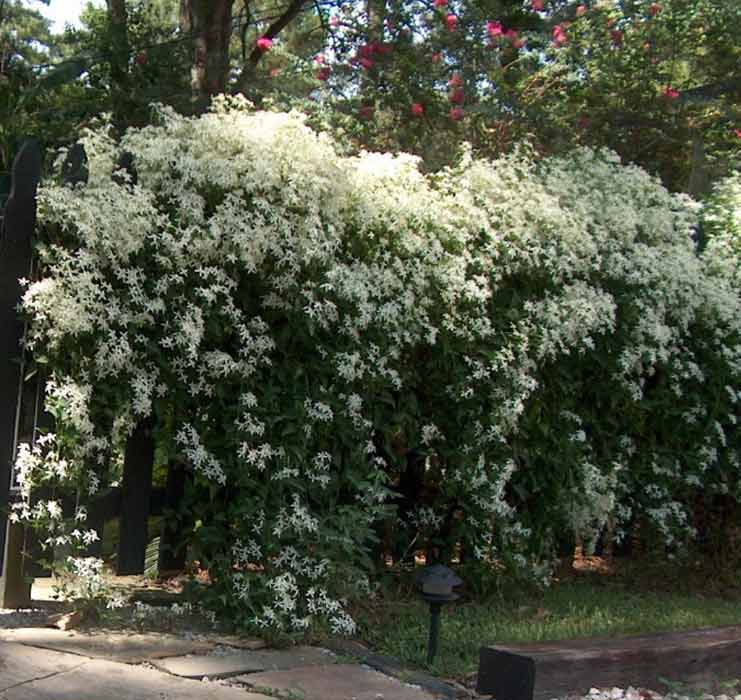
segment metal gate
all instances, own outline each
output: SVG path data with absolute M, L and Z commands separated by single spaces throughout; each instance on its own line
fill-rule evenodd
M 20 150 L 13 165 L 11 192 L 2 215 L 0 234 L 0 607 L 20 607 L 30 602 L 30 585 L 26 581 L 28 573 L 40 574 L 25 557 L 27 535 L 22 527 L 9 522 L 6 514 L 19 487 L 13 467 L 20 443 L 33 444 L 40 429 L 48 427 L 49 419 L 43 410 L 44 376 L 26 376 L 27 364 L 23 349 L 24 325 L 17 314 L 23 291 L 18 279 L 33 278 L 32 242 L 36 220 L 36 197 L 41 171 L 41 152 L 36 141 L 27 141 Z M 143 573 L 146 547 L 149 540 L 148 517 L 175 511 L 184 494 L 187 476 L 179 462 L 169 465 L 166 488 L 152 488 L 152 473 L 155 449 L 152 418 L 138 424 L 126 444 L 121 487 L 104 487 L 88 504 L 88 525 L 101 532 L 106 519 L 120 518 L 120 540 L 117 553 L 116 569 L 119 574 Z M 164 519 L 160 535 L 159 570 L 181 570 L 185 564 L 185 553 L 182 545 L 181 522 Z M 74 185 L 87 180 L 87 161 L 83 147 L 79 143 L 70 149 L 61 170 L 66 184 Z M 99 556 L 100 542 L 90 547 L 90 555 Z M 119 167 L 131 168 L 130 157 L 119 162 Z
M 39 417 L 40 391 L 39 381 L 25 384 L 25 364 L 22 344 L 24 325 L 18 317 L 17 309 L 22 293 L 19 278 L 30 278 L 32 261 L 32 238 L 36 220 L 36 194 L 41 172 L 41 153 L 37 142 L 30 140 L 24 143 L 14 160 L 10 194 L 2 214 L 2 223 L 0 227 L 0 607 L 14 607 L 24 604 L 29 598 L 29 587 L 24 580 L 22 556 L 22 529 L 11 524 L 7 518 L 7 509 L 11 503 L 17 484 L 13 468 L 17 447 L 21 439 L 32 443 Z

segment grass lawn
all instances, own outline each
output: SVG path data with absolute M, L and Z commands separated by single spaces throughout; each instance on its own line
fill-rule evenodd
M 460 602 L 443 607 L 440 643 L 436 662 L 428 670 L 435 675 L 464 681 L 477 671 L 480 646 L 486 644 L 539 641 L 604 636 L 615 636 L 692 629 L 741 623 L 741 565 L 715 560 L 696 561 L 675 566 L 643 560 L 617 560 L 611 565 L 596 557 L 577 559 L 573 569 L 563 572 L 551 587 L 543 591 L 511 590 L 487 601 L 475 600 L 463 590 Z M 368 600 L 351 611 L 359 627 L 359 636 L 376 652 L 395 657 L 411 667 L 425 667 L 429 622 L 429 607 L 415 595 L 412 572 L 392 574 L 384 595 Z M 109 556 L 116 551 L 117 523 L 106 525 L 104 550 Z M 159 532 L 159 518 L 150 522 L 150 537 Z M 147 628 L 163 620 L 140 622 Z M 322 634 L 310 641 L 322 643 Z
M 441 676 L 461 679 L 477 671 L 479 646 L 488 643 L 523 642 L 597 636 L 612 636 L 698 628 L 741 623 L 741 589 L 731 586 L 709 588 L 700 572 L 636 572 L 635 566 L 620 573 L 576 572 L 557 582 L 548 590 L 528 595 L 521 592 L 504 596 L 487 603 L 465 601 L 443 608 L 439 655 L 430 671 Z M 362 636 L 375 651 L 397 657 L 410 665 L 424 666 L 430 613 L 426 604 L 409 595 L 397 597 L 369 604 L 354 611 Z

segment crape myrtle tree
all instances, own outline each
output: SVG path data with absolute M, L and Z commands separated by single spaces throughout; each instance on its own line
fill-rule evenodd
M 708 192 L 710 180 L 738 164 L 739 100 L 741 96 L 741 51 L 734 37 L 741 22 L 741 8 L 735 3 L 678 0 L 664 3 L 621 3 L 618 7 L 578 5 L 572 21 L 563 21 L 553 29 L 554 65 L 532 77 L 524 76 L 527 86 L 517 86 L 526 103 L 543 100 L 536 131 L 545 142 L 604 144 L 620 153 L 623 158 L 640 164 L 675 188 L 700 197 Z
M 332 52 L 318 57 L 315 77 L 327 87 L 320 95 L 331 103 L 334 114 L 346 114 L 345 125 L 363 143 L 379 148 L 413 150 L 434 165 L 451 157 L 451 144 L 467 141 L 483 154 L 497 154 L 525 139 L 533 140 L 543 152 L 559 152 L 578 144 L 605 145 L 662 177 L 671 188 L 703 195 L 710 179 L 738 165 L 739 100 L 741 96 L 740 56 L 734 29 L 741 25 L 741 9 L 735 2 L 639 2 L 569 3 L 540 0 L 512 3 L 457 2 L 438 0 L 433 3 L 403 3 L 387 7 L 382 41 L 365 42 L 368 14 L 355 5 L 346 6 L 330 18 Z
M 306 3 L 286 8 L 279 3 L 209 2 L 179 2 L 175 0 L 113 0 L 104 7 L 88 5 L 82 15 L 83 29 L 69 29 L 58 40 L 66 59 L 79 59 L 85 64 L 85 72 L 80 81 L 86 87 L 88 99 L 96 103 L 89 113 L 112 112 L 120 127 L 145 124 L 149 120 L 151 103 L 158 102 L 172 105 L 180 112 L 203 111 L 212 95 L 244 89 L 254 101 L 267 92 L 270 85 L 256 68 L 273 43 L 265 37 L 283 31 L 283 39 L 288 42 L 308 25 L 314 35 L 312 47 L 298 52 L 312 55 L 322 50 L 322 43 L 315 14 L 299 13 Z M 294 94 L 305 96 L 316 84 L 312 77 L 302 83 L 303 88 Z

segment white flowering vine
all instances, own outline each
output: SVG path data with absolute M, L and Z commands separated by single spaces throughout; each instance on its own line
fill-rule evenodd
M 368 589 L 368 576 L 380 562 L 376 524 L 391 517 L 401 481 L 414 456 L 423 486 L 409 515 L 394 524 L 412 540 L 461 551 L 475 576 L 496 576 L 501 563 L 537 578 L 546 577 L 559 531 L 598 530 L 608 517 L 628 519 L 642 512 L 671 541 L 687 529 L 686 509 L 692 489 L 738 488 L 738 401 L 741 372 L 741 307 L 732 274 L 696 255 L 692 238 L 697 206 L 668 192 L 639 168 L 621 166 L 613 154 L 582 149 L 569 157 L 537 162 L 526 150 L 492 163 L 464 156 L 456 169 L 425 177 L 412 156 L 377 154 L 342 157 L 328 137 L 311 131 L 298 114 L 255 112 L 239 99 L 223 99 L 204 117 L 187 118 L 161 107 L 156 125 L 129 131 L 118 145 L 100 129 L 83 137 L 90 163 L 89 183 L 73 188 L 48 183 L 40 193 L 42 277 L 29 285 L 22 305 L 31 322 L 31 348 L 50 357 L 62 450 L 46 462 L 61 481 L 70 465 L 93 483 L 120 442 L 115 436 L 152 415 L 158 444 L 188 464 L 196 480 L 190 507 L 199 524 L 190 543 L 211 574 L 210 600 L 243 624 L 301 631 L 323 618 L 337 632 L 353 632 L 347 602 Z M 132 153 L 137 182 L 111 179 L 120 149 Z M 33 456 L 25 449 L 18 458 L 22 469 Z

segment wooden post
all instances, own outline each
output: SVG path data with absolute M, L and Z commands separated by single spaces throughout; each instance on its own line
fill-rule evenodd
M 117 566 L 117 574 L 122 575 L 141 574 L 144 570 L 146 550 L 148 539 L 148 520 L 151 510 L 150 506 L 155 445 L 153 436 L 154 422 L 153 418 L 149 417 L 138 424 L 126 444 L 121 495 L 120 535 Z M 128 181 L 133 185 L 138 179 L 132 155 L 124 151 L 118 159 L 112 179 L 120 184 L 125 184 L 127 179 L 122 176 L 123 171 L 128 174 Z
M 185 495 L 186 481 L 188 474 L 184 466 L 173 462 L 168 469 L 162 524 L 160 534 L 160 544 L 158 562 L 158 570 L 160 574 L 179 572 L 185 570 L 186 560 L 186 551 L 183 541 L 183 528 L 189 524 L 184 523 L 177 513 L 178 508 Z
M 16 311 L 23 292 L 18 280 L 30 275 L 32 254 L 31 242 L 36 220 L 36 193 L 41 173 L 41 153 L 37 142 L 25 141 L 13 164 L 11 191 L 4 213 L 0 238 L 0 607 L 19 607 L 30 603 L 30 585 L 25 582 L 22 558 L 23 535 L 20 526 L 9 523 L 5 514 L 10 499 L 23 385 L 23 353 L 20 345 L 24 329 Z
M 145 552 L 148 539 L 148 519 L 150 512 L 150 505 L 154 456 L 153 422 L 150 418 L 139 423 L 128 440 L 125 449 L 121 499 L 120 537 L 116 572 L 120 575 L 142 574 L 144 570 Z
M 5 539 L 3 555 L 4 570 L 0 579 L 0 607 L 9 608 L 28 608 L 31 601 L 31 588 L 32 580 L 26 570 L 27 561 L 24 555 L 24 526 L 7 521 L 3 529 Z
M 65 184 L 69 186 L 74 187 L 79 184 L 87 183 L 89 177 L 86 152 L 82 144 L 76 143 L 68 152 L 62 167 L 62 177 Z

